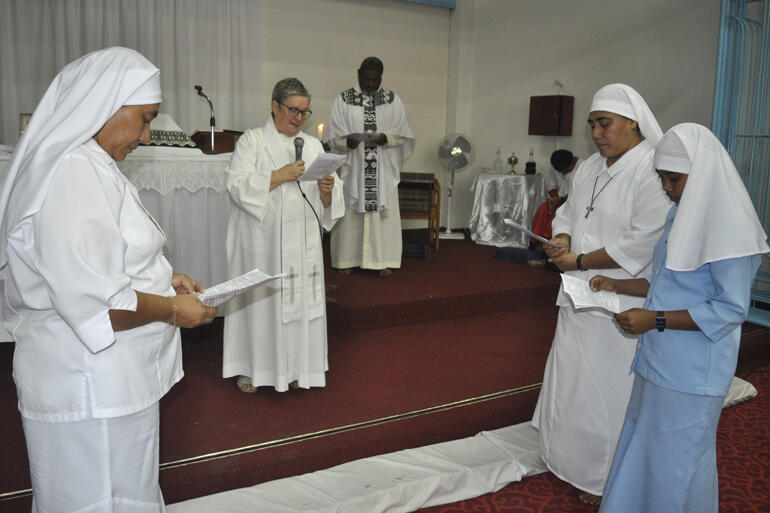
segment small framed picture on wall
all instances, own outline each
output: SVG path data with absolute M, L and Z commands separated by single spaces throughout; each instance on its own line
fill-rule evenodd
M 20 113 L 19 118 L 19 135 L 23 134 L 24 131 L 32 116 L 32 113 Z

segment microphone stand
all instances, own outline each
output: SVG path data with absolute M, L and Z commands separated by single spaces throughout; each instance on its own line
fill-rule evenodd
M 210 107 L 210 124 L 211 152 L 214 153 L 215 147 L 215 138 L 214 134 L 215 126 L 215 118 L 213 105 L 210 99 L 204 94 L 200 85 L 196 85 L 195 88 L 197 90 L 197 94 L 205 99 L 208 103 Z

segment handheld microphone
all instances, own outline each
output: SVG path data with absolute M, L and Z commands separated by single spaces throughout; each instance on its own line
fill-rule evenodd
M 304 144 L 304 140 L 300 137 L 296 137 L 294 140 L 295 154 L 295 161 L 298 161 L 302 159 L 302 149 Z
M 323 236 L 323 231 L 321 222 L 319 217 L 315 209 L 310 201 L 305 194 L 303 190 L 299 180 L 294 183 L 296 183 L 301 195 L 304 199 L 307 204 L 309 205 L 315 216 L 319 226 L 319 234 L 322 240 Z M 295 161 L 302 160 L 302 154 L 304 143 L 304 139 L 300 137 L 296 137 L 294 140 L 295 154 Z

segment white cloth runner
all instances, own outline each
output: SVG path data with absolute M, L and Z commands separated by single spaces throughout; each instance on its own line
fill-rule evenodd
M 167 506 L 168 513 L 208 513 L 222 511 L 230 513 L 360 513 L 411 512 L 421 508 L 465 500 L 499 490 L 508 484 L 548 470 L 541 459 L 537 430 L 528 422 L 484 432 L 473 437 L 361 459 L 323 470 L 193 499 Z M 757 392 L 752 385 L 735 377 L 724 403 L 727 407 L 755 396 Z
M 316 512 L 320 513 L 410 511 L 429 506 L 453 502 L 499 490 L 508 483 L 547 470 L 540 458 L 537 432 L 528 422 L 493 431 L 480 433 L 474 437 L 362 459 L 317 472 L 265 483 L 251 487 L 212 495 L 166 506 L 168 513 L 207 513 L 225 510 L 229 513 L 279 513 Z

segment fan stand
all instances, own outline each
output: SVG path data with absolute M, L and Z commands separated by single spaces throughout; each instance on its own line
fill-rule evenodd
M 439 233 L 439 239 L 450 239 L 463 240 L 465 236 L 463 232 L 452 232 L 451 227 L 452 222 L 451 219 L 453 196 L 454 176 L 455 170 L 452 166 L 450 169 L 451 172 L 450 185 L 447 189 L 447 218 L 446 231 Z

